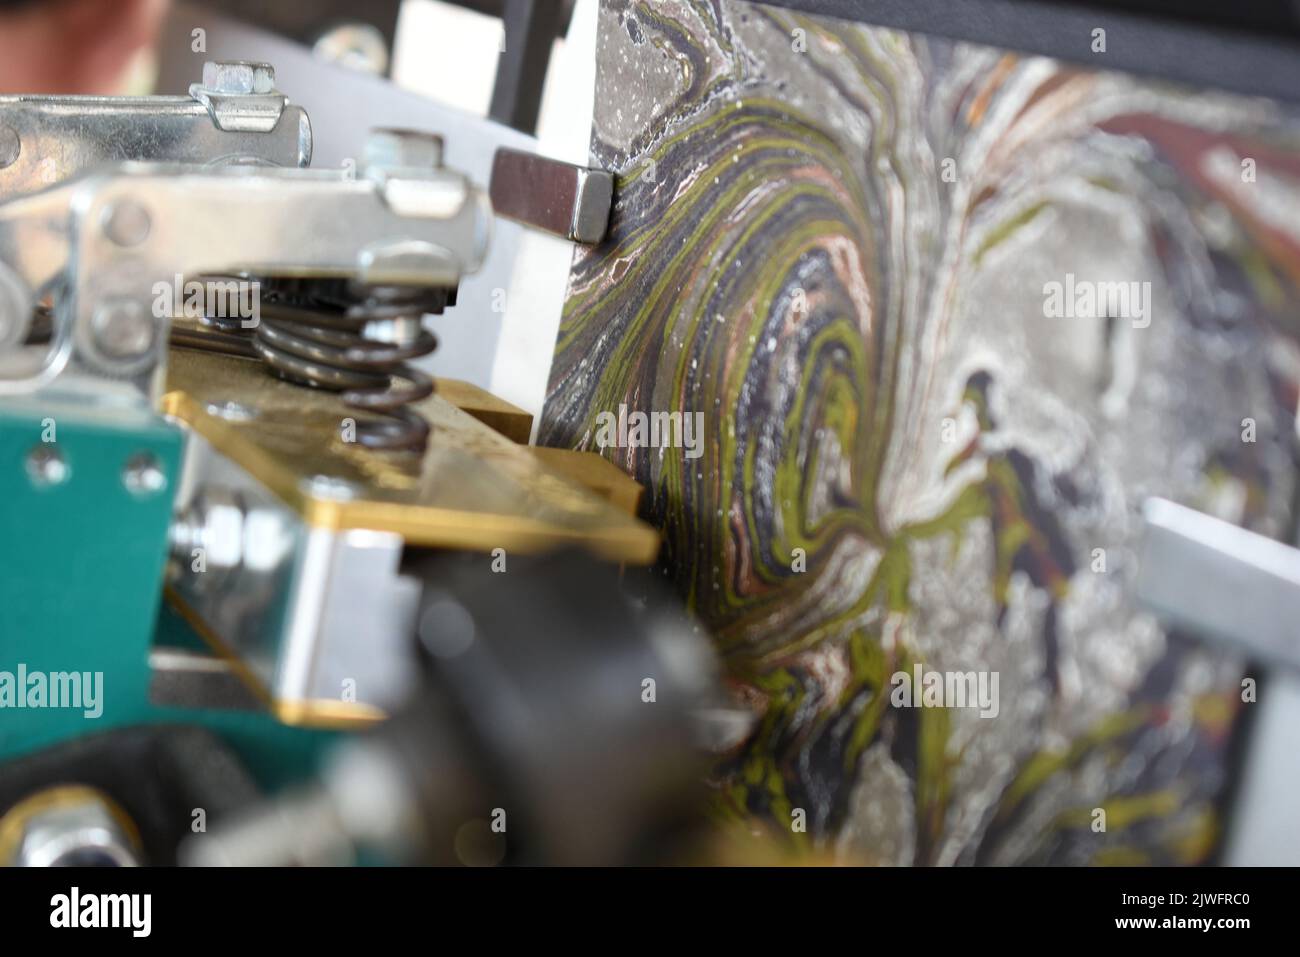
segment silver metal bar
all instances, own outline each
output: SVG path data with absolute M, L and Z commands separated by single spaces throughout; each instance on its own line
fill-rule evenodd
M 0 199 L 8 199 L 42 190 L 101 166 L 128 161 L 172 162 L 203 165 L 249 164 L 297 167 L 309 165 L 312 152 L 312 132 L 307 113 L 274 89 L 274 69 L 268 64 L 221 60 L 204 65 L 204 82 L 192 85 L 190 96 L 117 97 L 91 96 L 0 96 Z
M 1137 589 L 1138 599 L 1166 623 L 1226 644 L 1268 662 L 1300 670 L 1300 550 L 1165 499 L 1153 498 L 1143 504 L 1145 527 L 1141 544 Z
M 507 148 L 500 148 L 495 155 L 489 190 L 495 212 L 499 215 L 581 243 L 598 244 L 607 231 L 612 199 L 613 179 L 609 173 Z

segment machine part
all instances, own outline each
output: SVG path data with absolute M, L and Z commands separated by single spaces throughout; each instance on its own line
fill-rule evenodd
M 177 348 L 172 356 L 162 410 L 187 425 L 287 506 L 305 527 L 335 530 L 355 529 L 398 533 L 408 546 L 530 553 L 565 544 L 583 546 L 612 561 L 650 563 L 658 553 L 659 533 L 549 470 L 536 456 L 459 410 L 435 392 L 416 407 L 433 425 L 436 438 L 421 458 L 378 454 L 341 438 L 339 411 L 330 395 L 295 387 L 262 374 L 256 362 L 228 356 Z M 258 412 L 252 421 L 233 421 L 207 411 L 232 401 Z M 324 495 L 310 481 L 320 475 L 342 482 L 347 495 Z
M 27 855 L 26 864 L 52 864 L 54 858 L 71 853 L 78 857 L 57 863 L 91 864 L 86 855 L 93 853 L 102 863 L 168 865 L 176 862 L 176 849 L 182 838 L 196 829 L 209 826 L 255 804 L 262 795 L 244 763 L 222 739 L 202 727 L 166 724 L 129 727 L 88 735 L 7 762 L 0 777 L 0 863 L 15 863 L 15 855 Z
M 25 463 L 27 472 L 33 484 L 39 487 L 60 485 L 70 477 L 70 471 L 66 461 L 58 448 L 51 444 L 42 444 L 35 447 L 28 453 Z
M 127 299 L 117 299 L 104 302 L 96 307 L 92 321 L 93 336 L 96 347 L 104 355 L 116 360 L 127 361 L 136 360 L 149 354 L 158 333 L 153 319 L 140 302 Z
M 184 648 L 155 646 L 150 652 L 149 661 L 151 676 L 149 695 L 151 703 L 159 707 L 214 709 L 256 711 L 264 709 L 265 701 L 252 690 L 233 662 L 206 652 Z
M 383 33 L 373 25 L 359 22 L 346 22 L 331 27 L 316 40 L 312 47 L 316 56 L 346 68 L 382 77 L 387 74 L 390 60 L 388 42 Z
M 30 292 L 17 274 L 0 261 L 0 353 L 23 343 L 27 337 L 32 318 L 32 309 L 30 303 Z
M 484 568 L 446 557 L 431 558 L 412 569 L 426 582 L 417 622 L 426 678 L 396 716 L 371 733 L 344 743 L 327 764 L 320 783 L 186 844 L 181 853 L 185 863 L 240 865 L 352 863 L 365 851 L 394 862 L 600 864 L 653 861 L 670 850 L 675 829 L 693 820 L 699 767 L 691 740 L 691 713 L 711 702 L 716 665 L 706 643 L 681 622 L 631 610 L 618 592 L 614 572 L 573 554 L 551 556 L 523 569 L 508 585 Z M 652 701 L 643 696 L 648 678 L 657 689 Z M 501 588 L 509 587 L 510 601 L 501 601 Z
M 92 788 L 74 785 L 57 787 L 36 793 L 8 810 L 0 820 L 0 865 L 31 867 L 75 866 L 80 867 L 130 867 L 140 865 L 140 841 L 134 823 L 108 796 Z
M 72 735 L 139 720 L 147 709 L 148 655 L 158 611 L 175 479 L 180 469 L 182 430 L 145 410 L 128 407 L 105 409 L 87 404 L 24 397 L 0 402 L 0 492 L 5 502 L 0 559 L 0 645 L 7 649 L 5 670 L 21 662 L 30 673 L 75 674 L 81 678 L 80 699 L 62 707 L 6 709 L 0 725 L 0 759 Z
M 542 446 L 529 446 L 529 451 L 539 459 L 546 467 L 592 491 L 626 514 L 632 516 L 637 516 L 644 490 L 641 484 L 598 453 Z
M 254 350 L 283 378 L 296 383 L 342 393 L 343 403 L 368 415 L 355 421 L 355 440 L 367 448 L 422 451 L 428 442 L 429 425 L 407 407 L 433 393 L 434 380 L 411 365 L 410 361 L 433 353 L 438 340 L 420 324 L 423 314 L 442 312 L 448 298 L 446 291 L 407 287 L 376 287 L 353 297 L 332 296 L 318 286 L 300 285 L 295 291 L 279 291 L 262 306 L 262 320 L 255 333 Z
M 535 151 L 536 140 L 514 129 L 439 103 L 431 97 L 355 71 L 343 70 L 315 56 L 309 48 L 324 27 L 338 22 L 363 19 L 387 31 L 380 17 L 385 11 L 372 4 L 363 9 L 312 5 L 309 11 L 267 10 L 264 4 L 242 4 L 239 12 L 249 14 L 246 24 L 222 17 L 211 3 L 199 4 L 177 0 L 171 6 L 159 45 L 159 90 L 182 93 L 194 77 L 190 35 L 196 23 L 206 27 L 209 58 L 239 57 L 269 61 L 277 65 L 278 81 L 293 100 L 310 104 L 314 130 L 312 163 L 315 168 L 355 167 L 362 161 L 361 146 L 372 128 L 399 126 L 435 130 L 445 136 L 445 163 L 480 184 L 488 183 L 494 151 L 500 145 Z M 422 365 L 426 372 L 474 381 L 505 395 L 493 377 L 494 364 L 507 339 L 505 317 L 517 303 L 513 283 L 525 227 L 500 218 L 493 223 L 490 248 L 481 269 L 464 278 L 457 291 L 457 313 L 474 321 L 433 322 L 440 349 Z M 544 327 L 559 319 L 559 292 L 544 304 L 535 301 L 528 311 L 532 323 L 541 323 L 540 345 L 523 350 L 542 357 L 548 354 L 554 343 L 554 328 L 545 342 Z M 289 35 L 301 38 L 302 46 L 248 25 L 257 22 L 279 30 L 282 20 Z M 566 277 L 564 265 L 548 271 L 553 281 L 561 288 Z M 502 313 L 502 290 L 510 290 L 506 315 Z M 518 304 L 528 301 L 521 291 Z
M 232 661 L 285 722 L 318 726 L 368 724 L 403 700 L 414 668 L 410 643 L 417 590 L 400 566 L 404 554 L 414 547 L 464 548 L 521 561 L 524 555 L 561 544 L 581 544 L 615 561 L 649 562 L 658 551 L 658 533 L 543 464 L 539 457 L 434 395 L 418 407 L 436 425 L 432 442 L 418 462 L 406 454 L 381 453 L 340 440 L 337 412 L 327 396 L 266 377 L 250 360 L 178 348 L 172 357 L 163 409 L 192 428 L 173 528 L 169 599 L 211 646 Z M 233 404 L 257 415 L 232 417 L 218 413 Z
M 401 0 L 375 0 L 359 6 L 354 0 L 317 0 L 310 4 L 268 4 L 259 0 L 206 0 L 200 9 L 206 16 L 201 20 L 195 18 L 196 9 L 184 9 L 189 5 L 177 4 L 183 8 L 178 15 L 188 23 L 202 22 L 208 30 L 208 41 L 211 48 L 221 22 L 216 13 L 235 18 L 241 26 L 253 24 L 312 50 L 315 56 L 323 55 L 331 64 L 352 65 L 331 55 L 337 48 L 331 47 L 329 53 L 315 48 L 323 39 L 341 31 L 364 31 L 376 35 L 383 47 L 385 64 L 395 38 Z M 373 54 L 367 53 L 367 62 L 373 58 Z
M 37 195 L 0 205 L 0 256 L 26 290 L 57 290 L 49 343 L 6 353 L 0 391 L 32 391 L 58 379 L 69 390 L 102 394 L 111 390 L 144 405 L 156 398 L 168 329 L 178 304 L 160 309 L 156 284 L 173 276 L 177 286 L 190 277 L 237 277 L 216 279 L 222 307 L 230 306 L 232 281 L 238 309 L 255 309 L 260 277 L 354 281 L 367 291 L 365 307 L 376 320 L 392 319 L 383 290 L 400 287 L 401 311 L 410 311 L 409 289 L 418 287 L 439 303 L 448 300 L 463 275 L 477 268 L 486 253 L 491 218 L 486 197 L 463 176 L 431 166 L 389 165 L 421 142 L 427 158 L 429 138 L 407 137 L 394 157 L 392 131 L 380 131 L 381 156 L 354 179 L 347 173 L 247 167 L 198 170 L 193 167 L 129 165 L 110 173 L 94 174 Z M 413 350 L 390 342 L 366 354 L 368 364 L 426 350 L 429 340 L 412 333 Z M 399 401 L 394 392 L 365 400 L 381 408 Z M 387 339 L 397 324 L 384 322 L 374 339 Z M 238 321 L 255 326 L 258 316 L 239 314 Z
M 251 164 L 297 167 L 309 165 L 312 151 L 312 134 L 308 115 L 274 90 L 274 70 L 270 65 L 223 61 L 205 63 L 203 84 L 195 84 L 191 96 L 115 97 L 22 95 L 0 97 L 0 201 L 34 193 L 102 166 L 125 161 L 177 162 L 204 165 Z M 247 85 L 249 93 L 238 92 Z
M 592 244 L 600 242 L 607 230 L 612 200 L 613 178 L 609 173 L 507 148 L 500 148 L 495 155 L 489 190 L 494 209 L 497 214 L 577 242 Z
M 1221 641 L 1253 657 L 1294 670 L 1300 670 L 1300 549 L 1164 499 L 1152 498 L 1143 503 L 1144 530 L 1140 548 L 1136 593 L 1139 600 L 1169 625 Z
M 436 391 L 451 404 L 518 444 L 526 445 L 530 437 L 532 425 L 532 414 L 469 382 L 457 379 L 437 378 L 435 382 Z
M 9 167 L 18 159 L 22 149 L 22 143 L 16 131 L 6 125 L 0 125 L 0 170 Z
M 268 133 L 275 129 L 287 104 L 287 98 L 275 90 L 275 70 L 270 64 L 245 61 L 217 61 L 204 64 L 202 83 L 190 85 L 190 96 L 207 109 L 215 125 L 224 132 Z
M 379 128 L 371 131 L 366 141 L 363 155 L 365 167 L 369 170 L 424 170 L 441 168 L 443 164 L 444 143 L 441 136 L 415 130 L 396 128 Z

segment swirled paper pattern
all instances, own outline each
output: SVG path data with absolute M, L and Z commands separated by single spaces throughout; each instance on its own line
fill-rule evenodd
M 1276 103 L 1188 90 L 1091 68 L 728 0 L 606 0 L 602 7 L 593 154 L 619 177 L 609 239 L 575 258 L 540 436 L 546 444 L 594 449 L 601 412 L 703 412 L 699 457 L 680 447 L 603 447 L 601 451 L 647 486 L 646 516 L 664 530 L 663 571 L 714 635 L 737 694 L 761 715 L 755 732 L 716 769 L 718 815 L 794 848 L 875 863 L 1180 863 L 1206 860 L 1220 833 L 1229 739 L 1242 710 L 1242 662 L 1193 637 L 1166 633 L 1133 600 L 1133 552 L 1141 499 L 1158 493 L 1277 537 L 1289 529 L 1300 310 L 1300 120 Z M 915 669 L 999 674 L 998 715 L 959 707 L 895 707 L 890 676 Z M 1052 307 L 1051 284 L 1064 291 L 1121 282 L 1134 299 Z

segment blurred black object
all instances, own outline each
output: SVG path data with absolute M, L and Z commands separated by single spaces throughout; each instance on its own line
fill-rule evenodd
M 397 863 L 602 865 L 662 862 L 679 858 L 699 823 L 702 767 L 693 739 L 692 719 L 712 702 L 717 670 L 709 645 L 682 618 L 653 602 L 636 608 L 621 593 L 618 569 L 575 553 L 534 558 L 511 556 L 508 572 L 493 572 L 484 556 L 442 554 L 417 557 L 405 570 L 426 582 L 417 622 L 423 674 L 420 687 L 394 716 L 371 733 L 350 739 L 333 754 L 319 783 L 267 806 L 233 826 L 193 840 L 183 856 L 187 863 L 248 865 L 343 864 L 374 860 Z

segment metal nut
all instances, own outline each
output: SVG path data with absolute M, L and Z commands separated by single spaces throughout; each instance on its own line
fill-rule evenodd
M 129 830 L 130 822 L 108 797 L 93 789 L 80 786 L 63 786 L 36 793 L 10 810 L 0 822 L 0 837 L 11 835 L 12 844 L 4 849 L 5 864 L 33 867 L 66 866 L 137 866 L 140 862 L 139 846 Z
M 229 95 L 256 95 L 273 93 L 275 89 L 275 70 L 271 64 L 251 61 L 210 61 L 203 64 L 202 85 L 207 91 Z
M 31 481 L 38 486 L 44 487 L 60 485 L 68 479 L 70 470 L 63 456 L 54 445 L 42 444 L 32 449 L 26 457 L 25 466 Z
M 229 569 L 238 567 L 243 562 L 245 511 L 241 502 L 235 493 L 228 489 L 211 487 L 204 489 L 199 503 L 202 526 L 201 539 L 208 568 L 216 569 Z
M 143 452 L 131 457 L 125 464 L 122 474 L 122 480 L 125 487 L 132 495 L 145 499 L 164 490 L 168 484 L 166 474 L 158 461 L 151 453 Z

